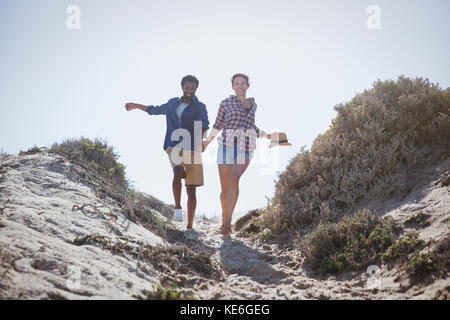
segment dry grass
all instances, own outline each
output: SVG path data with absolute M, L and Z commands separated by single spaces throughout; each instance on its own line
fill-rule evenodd
M 72 243 L 77 246 L 86 245 L 98 245 L 102 248 L 116 255 L 126 256 L 130 256 L 144 263 L 148 263 L 167 277 L 173 276 L 172 282 L 177 283 L 176 276 L 183 275 L 205 279 L 219 279 L 221 274 L 220 270 L 212 261 L 210 253 L 194 246 L 188 247 L 184 245 L 177 245 L 169 247 L 155 247 L 147 245 L 143 243 L 135 243 L 131 242 L 126 239 L 114 240 L 108 237 L 96 234 L 92 234 L 81 238 L 76 238 Z
M 252 234 L 256 233 L 260 231 L 260 227 L 251 222 L 255 220 L 255 218 L 261 217 L 262 211 L 257 209 L 256 210 L 252 210 L 238 219 L 234 224 L 234 229 L 243 235 L 246 234 Z
M 9 272 L 13 267 L 14 262 L 17 258 L 12 254 L 8 252 L 3 248 L 0 247 L 0 299 L 6 299 L 8 298 L 7 293 L 9 288 L 9 284 L 10 278 Z
M 358 203 L 364 200 L 385 199 L 395 191 L 394 183 L 400 175 L 405 174 L 434 160 L 444 159 L 450 155 L 450 124 L 449 120 L 450 88 L 443 90 L 423 78 L 412 79 L 402 76 L 396 81 L 375 81 L 373 88 L 357 95 L 350 102 L 336 106 L 337 115 L 328 131 L 318 136 L 309 151 L 303 148 L 280 175 L 276 185 L 275 195 L 259 222 L 261 229 L 269 229 L 273 237 L 291 239 L 314 230 L 318 225 L 334 221 L 356 208 Z

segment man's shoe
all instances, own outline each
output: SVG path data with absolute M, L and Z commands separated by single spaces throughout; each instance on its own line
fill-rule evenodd
M 196 240 L 198 239 L 200 235 L 197 231 L 192 228 L 188 228 L 190 229 L 186 229 L 184 233 L 185 237 L 192 240 Z
M 175 209 L 174 217 L 174 221 L 183 221 L 182 210 L 183 209 Z

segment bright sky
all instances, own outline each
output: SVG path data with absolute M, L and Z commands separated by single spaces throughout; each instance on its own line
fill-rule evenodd
M 211 127 L 214 122 L 220 101 L 232 94 L 230 78 L 234 73 L 243 72 L 250 76 L 251 86 L 246 96 L 255 98 L 258 105 L 256 124 L 266 131 L 284 131 L 293 146 L 273 149 L 269 154 L 267 140 L 261 140 L 255 159 L 241 180 L 239 199 L 235 211 L 235 217 L 248 210 L 265 206 L 274 193 L 277 176 L 304 145 L 309 148 L 318 134 L 326 131 L 337 113 L 332 108 L 337 104 L 349 101 L 355 94 L 371 87 L 377 79 L 395 79 L 400 75 L 426 78 L 444 88 L 450 86 L 450 32 L 450 1 L 372 0 L 320 1 L 278 0 L 178 1 L 58 0 L 1 0 L 0 8 L 0 147 L 3 152 L 16 153 L 36 145 L 48 147 L 67 138 L 105 138 L 121 156 L 119 160 L 126 165 L 127 175 L 137 189 L 173 204 L 171 185 L 172 173 L 168 158 L 162 148 L 166 126 L 164 116 L 150 116 L 139 110 L 126 112 L 124 106 L 128 101 L 152 106 L 165 103 L 169 98 L 182 95 L 180 81 L 185 74 L 193 74 L 201 81 L 196 95 L 207 107 Z M 197 215 L 220 215 L 220 185 L 214 150 L 214 144 L 204 156 L 205 185 L 197 190 Z M 79 19 L 67 8 L 76 5 L 80 11 Z M 80 29 L 68 29 L 67 21 L 72 26 L 79 22 Z M 367 9 L 372 5 L 378 6 L 379 14 Z M 182 205 L 186 209 L 186 195 L 183 190 Z

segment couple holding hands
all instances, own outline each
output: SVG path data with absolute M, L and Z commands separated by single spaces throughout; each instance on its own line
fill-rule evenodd
M 174 175 L 173 176 L 172 187 L 175 203 L 174 221 L 182 221 L 181 196 L 182 185 L 181 181 L 184 177 L 188 199 L 187 204 L 188 214 L 187 229 L 192 229 L 195 215 L 196 203 L 196 187 L 204 185 L 201 154 L 222 129 L 222 136 L 218 140 L 219 146 L 217 154 L 217 161 L 221 186 L 220 198 L 222 209 L 222 221 L 221 232 L 227 234 L 232 232 L 231 222 L 233 213 L 239 194 L 239 181 L 249 164 L 256 146 L 256 138 L 264 137 L 272 140 L 272 135 L 264 132 L 255 125 L 255 114 L 257 106 L 253 98 L 247 98 L 246 94 L 250 84 L 248 76 L 239 72 L 231 77 L 232 87 L 235 93 L 221 102 L 214 125 L 208 137 L 204 141 L 209 125 L 208 115 L 205 104 L 199 101 L 195 93 L 199 84 L 198 79 L 190 74 L 182 78 L 181 85 L 183 94 L 181 98 L 172 98 L 166 103 L 159 106 L 146 106 L 128 102 L 125 107 L 127 111 L 138 109 L 146 112 L 150 115 L 165 115 L 167 127 L 163 148 L 169 156 Z

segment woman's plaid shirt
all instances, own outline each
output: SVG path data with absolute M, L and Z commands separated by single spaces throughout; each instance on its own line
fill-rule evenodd
M 240 100 L 234 95 L 230 95 L 230 97 L 222 101 L 219 107 L 218 113 L 213 127 L 218 130 L 223 129 L 221 138 L 218 141 L 220 148 L 224 145 L 228 147 L 233 147 L 234 143 L 238 142 L 238 150 L 241 152 L 253 152 L 256 148 L 256 138 L 266 134 L 255 125 L 255 114 L 257 107 L 254 98 L 249 98 L 252 104 L 252 108 L 244 108 Z

